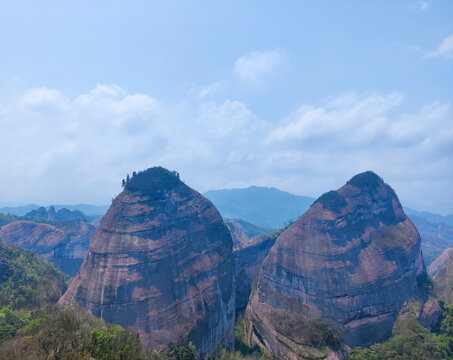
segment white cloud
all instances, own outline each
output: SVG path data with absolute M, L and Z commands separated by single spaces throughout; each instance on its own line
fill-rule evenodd
M 160 164 L 178 172 L 189 185 L 201 191 L 216 188 L 256 185 L 275 186 L 291 192 L 316 196 L 343 183 L 357 172 L 373 169 L 393 186 L 401 197 L 423 205 L 424 210 L 444 202 L 446 211 L 453 211 L 453 169 L 453 113 L 451 104 L 436 102 L 428 104 L 411 113 L 398 111 L 404 99 L 401 93 L 379 94 L 361 94 L 349 93 L 330 98 L 322 104 L 301 106 L 285 118 L 268 121 L 259 118 L 244 103 L 231 99 L 216 101 L 206 98 L 190 97 L 179 104 L 170 106 L 147 94 L 129 94 L 119 87 L 98 84 L 93 90 L 72 99 L 55 89 L 39 88 L 28 89 L 14 97 L 0 100 L 0 143 L 2 147 L 0 186 L 0 200 L 5 201 L 48 203 L 107 203 L 120 189 L 120 180 L 126 173 Z
M 213 96 L 219 89 L 221 85 L 220 84 L 219 82 L 215 82 L 206 86 L 204 86 L 200 89 L 199 93 L 199 97 L 202 99 Z
M 249 53 L 239 58 L 235 61 L 234 70 L 235 75 L 241 79 L 253 83 L 261 81 L 266 77 L 273 74 L 277 69 L 283 67 L 288 60 L 286 53 L 281 50 L 273 50 L 271 51 L 258 52 L 254 51 Z
M 439 57 L 443 57 L 449 59 L 453 59 L 453 34 L 443 40 L 436 50 L 428 52 L 424 52 L 424 54 L 423 58 L 426 59 Z
M 311 107 L 306 105 L 301 107 L 283 124 L 274 129 L 267 138 L 268 143 L 289 143 L 294 142 L 298 147 L 305 141 L 311 143 L 320 139 L 331 138 L 331 146 L 360 146 L 375 141 L 380 141 L 382 135 L 388 122 L 387 113 L 403 101 L 403 95 L 396 93 L 385 96 L 377 95 L 359 96 L 348 94 L 332 99 L 323 107 Z
M 418 12 L 422 12 L 428 9 L 430 5 L 428 2 L 421 0 L 417 0 L 409 5 L 407 8 L 409 10 Z

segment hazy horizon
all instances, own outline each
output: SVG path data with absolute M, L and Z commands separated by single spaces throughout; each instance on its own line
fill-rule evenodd
M 41 4 L 9 0 L 1 5 L 0 22 L 0 135 L 1 150 L 0 203 L 73 204 L 106 204 L 121 191 L 121 179 L 132 172 L 159 165 L 179 172 L 186 183 L 201 193 L 216 189 L 256 186 L 269 186 L 298 195 L 316 197 L 342 185 L 357 173 L 372 169 L 394 188 L 404 206 L 446 215 L 453 213 L 453 44 L 453 2 L 408 0 L 399 2 L 372 2 L 350 1 L 347 5 L 333 1 L 272 3 L 265 1 L 216 3 L 200 1 L 176 5 L 139 1 L 129 4 L 119 2 L 49 1 Z

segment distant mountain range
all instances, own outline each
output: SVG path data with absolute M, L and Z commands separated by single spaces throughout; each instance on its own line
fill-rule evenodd
M 252 186 L 247 188 L 214 190 L 209 191 L 204 194 L 217 208 L 224 219 L 232 219 L 241 224 L 244 233 L 250 238 L 264 233 L 268 233 L 283 227 L 299 218 L 312 204 L 315 199 L 311 197 L 295 195 L 272 187 L 264 187 Z M 422 248 L 428 265 L 445 249 L 453 246 L 453 214 L 447 215 L 441 215 L 409 208 L 404 208 L 405 212 L 413 221 L 422 237 Z M 80 211 L 90 217 L 102 217 L 108 209 L 108 205 L 75 204 L 77 205 L 54 205 L 56 212 L 64 208 L 73 211 Z M 32 211 L 37 211 L 41 206 L 34 204 L 20 206 L 10 206 L 0 208 L 0 214 L 9 214 L 19 216 L 23 216 Z M 49 211 L 50 205 L 45 209 Z
M 237 219 L 241 219 L 261 227 L 275 229 L 282 228 L 290 222 L 295 220 L 300 216 L 308 209 L 315 199 L 307 196 L 298 196 L 275 188 L 251 186 L 247 188 L 235 189 L 212 190 L 205 193 L 204 196 L 211 200 L 224 218 Z
M 89 216 L 100 216 L 104 215 L 108 208 L 108 205 L 99 205 L 79 204 L 74 205 L 51 205 L 55 208 L 56 212 L 64 208 L 73 211 L 80 211 Z M 0 208 L 0 213 L 14 215 L 19 216 L 23 216 L 31 211 L 36 210 L 41 207 L 40 205 L 32 204 L 20 206 L 9 206 Z M 47 206 L 45 210 L 49 210 L 51 206 Z
M 450 226 L 453 226 L 453 214 L 450 214 L 445 216 L 428 212 L 414 210 L 409 208 L 404 207 L 404 210 L 407 215 L 411 217 L 412 216 L 416 216 L 420 218 L 424 219 L 432 223 L 438 224 L 443 223 Z

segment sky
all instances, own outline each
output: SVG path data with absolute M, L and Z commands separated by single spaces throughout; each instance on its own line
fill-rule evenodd
M 395 189 L 404 206 L 444 214 L 453 213 L 453 1 L 443 1 L 248 1 L 7 1 L 0 2 L 0 204 L 108 204 L 121 190 L 121 181 L 128 173 L 158 165 L 178 171 L 185 183 L 201 192 L 213 189 L 244 187 L 254 185 L 275 187 L 296 194 L 316 197 L 340 186 L 358 172 L 373 170 Z

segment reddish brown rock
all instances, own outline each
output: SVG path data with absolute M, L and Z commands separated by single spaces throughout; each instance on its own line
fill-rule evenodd
M 240 245 L 238 244 L 244 243 L 250 240 L 242 231 L 241 226 L 239 223 L 232 219 L 227 219 L 226 221 L 225 219 L 225 224 L 228 228 L 230 232 L 233 242 L 233 246 Z
M 428 270 L 433 279 L 435 292 L 438 297 L 448 303 L 453 303 L 453 248 L 448 248 L 431 264 Z
M 248 339 L 250 343 L 266 347 L 275 358 L 299 359 L 328 357 L 332 349 L 339 349 L 339 344 L 329 334 L 328 327 L 335 330 L 345 347 L 366 346 L 390 336 L 393 324 L 403 304 L 417 293 L 417 276 L 425 271 L 420 248 L 420 237 L 416 229 L 404 212 L 394 191 L 371 171 L 356 176 L 340 189 L 326 193 L 317 200 L 305 214 L 280 235 L 263 264 L 258 278 L 256 290 L 252 293 L 246 314 L 248 321 Z M 312 336 L 312 328 L 321 326 L 328 347 L 322 352 L 312 352 L 320 348 L 317 338 Z
M 97 316 L 111 322 L 130 327 L 138 331 L 145 345 L 153 349 L 167 351 L 171 342 L 187 340 L 193 343 L 201 354 L 210 353 L 220 346 L 225 345 L 231 347 L 233 343 L 234 307 L 234 265 L 231 236 L 216 208 L 204 197 L 181 182 L 177 174 L 161 168 L 152 168 L 134 176 L 125 187 L 124 191 L 114 199 L 93 238 L 85 261 L 65 294 L 59 301 L 60 306 L 77 302 Z
M 59 224 L 58 226 L 30 221 L 17 221 L 3 226 L 0 230 L 0 241 L 10 245 L 16 246 L 37 252 L 40 256 L 52 262 L 64 272 L 72 276 L 75 276 L 87 253 L 91 237 L 94 233 L 96 227 L 81 220 L 74 220 Z
M 236 311 L 239 312 L 244 311 L 247 305 L 253 284 L 259 273 L 262 264 L 279 235 L 285 230 L 283 229 L 279 229 L 271 234 L 261 235 L 234 247 L 236 282 Z

